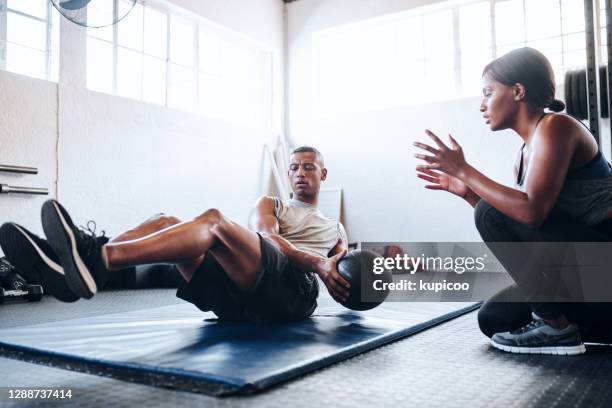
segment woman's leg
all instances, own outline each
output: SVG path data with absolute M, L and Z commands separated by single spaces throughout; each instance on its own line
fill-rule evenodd
M 534 228 L 518 222 L 505 215 L 481 199 L 475 210 L 475 218 L 476 226 L 482 238 L 515 281 L 529 296 L 537 295 L 541 298 L 543 294 L 549 293 L 552 297 L 556 295 L 551 289 L 555 290 L 560 282 L 555 282 L 554 273 L 544 274 L 540 265 L 554 265 L 554 259 L 535 258 L 539 254 L 534 254 L 532 242 L 600 242 L 610 240 L 607 236 L 596 230 L 578 222 L 560 211 L 554 209 L 544 224 L 539 228 Z M 564 320 L 564 312 L 565 304 L 556 302 L 531 303 L 536 314 L 555 325 L 557 319 Z M 495 243 L 514 243 L 509 245 Z M 530 263 L 530 258 L 536 262 Z M 551 272 L 550 268 L 545 272 Z
M 478 324 L 483 334 L 490 338 L 496 333 L 507 332 L 515 330 L 527 324 L 532 320 L 531 309 L 530 304 L 523 302 L 516 302 L 517 298 L 524 296 L 520 289 L 515 285 L 511 285 L 497 293 L 490 299 L 483 304 L 478 313 Z

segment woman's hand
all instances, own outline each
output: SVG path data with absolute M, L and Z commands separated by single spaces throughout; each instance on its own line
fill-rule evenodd
M 438 149 L 432 147 L 426 144 L 414 141 L 414 145 L 432 154 L 431 155 L 419 154 L 415 154 L 415 157 L 426 162 L 428 164 L 417 166 L 417 171 L 426 170 L 437 170 L 455 179 L 462 180 L 465 174 L 465 171 L 468 166 L 461 147 L 449 133 L 449 139 L 451 144 L 451 148 L 447 147 L 432 131 L 426 130 L 426 134 L 437 144 Z M 454 184 L 449 179 L 448 186 Z
M 425 185 L 425 188 L 433 190 L 443 190 L 465 199 L 471 190 L 467 185 L 457 178 L 446 174 L 427 169 L 423 169 L 417 168 L 417 177 L 429 182 L 431 184 Z

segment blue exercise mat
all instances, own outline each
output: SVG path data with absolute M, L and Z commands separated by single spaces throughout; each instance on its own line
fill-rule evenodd
M 46 365 L 152 385 L 204 393 L 217 396 L 255 392 L 429 328 L 476 309 L 480 304 L 468 303 L 386 303 L 368 312 L 352 312 L 335 303 L 327 294 L 322 295 L 317 309 L 312 317 L 298 323 L 257 325 L 248 323 L 232 323 L 218 322 L 212 313 L 203 313 L 189 303 L 0 330 L 0 353 L 5 356 Z

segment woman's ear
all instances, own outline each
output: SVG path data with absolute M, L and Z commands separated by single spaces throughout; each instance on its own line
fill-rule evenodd
M 513 88 L 514 96 L 514 100 L 517 101 L 523 101 L 526 95 L 526 90 L 523 84 L 519 83 L 516 83 Z

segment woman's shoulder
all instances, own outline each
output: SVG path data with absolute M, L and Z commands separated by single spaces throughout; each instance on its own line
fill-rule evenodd
M 541 127 L 542 129 L 559 131 L 588 130 L 580 121 L 573 117 L 568 114 L 558 113 L 547 113 L 541 122 Z
M 589 133 L 588 129 L 579 121 L 567 114 L 553 113 L 549 113 L 542 119 L 537 133 L 543 140 L 551 140 L 557 143 L 564 141 L 567 142 L 578 139 L 584 132 Z

